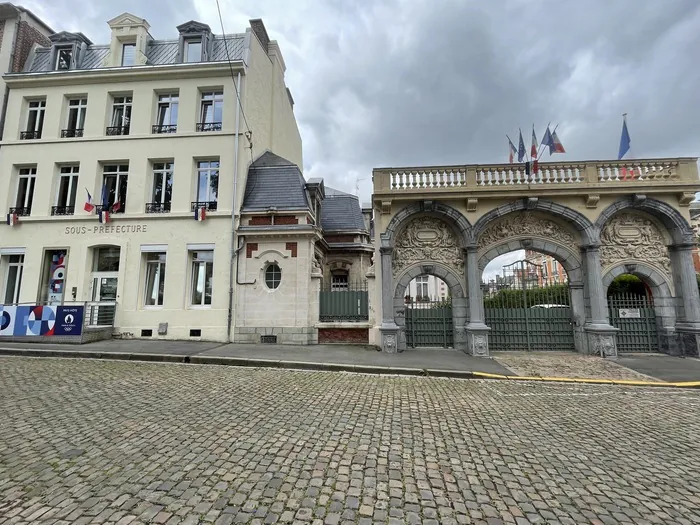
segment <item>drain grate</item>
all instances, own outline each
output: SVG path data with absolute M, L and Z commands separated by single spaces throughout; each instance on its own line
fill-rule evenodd
M 261 335 L 261 343 L 273 344 L 277 343 L 277 336 L 275 335 Z

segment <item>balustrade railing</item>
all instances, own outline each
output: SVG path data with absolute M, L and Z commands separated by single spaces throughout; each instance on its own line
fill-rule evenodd
M 594 161 L 551 163 L 541 163 L 536 171 L 526 168 L 524 164 L 504 164 L 425 167 L 387 168 L 375 169 L 373 173 L 376 192 L 396 192 L 416 190 L 446 190 L 495 186 L 550 185 L 602 185 L 636 182 L 654 182 L 677 181 L 698 182 L 697 159 L 685 158 L 674 159 L 652 159 L 609 161 Z

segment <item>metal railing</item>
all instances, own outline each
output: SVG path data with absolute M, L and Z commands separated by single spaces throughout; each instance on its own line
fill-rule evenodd
M 106 128 L 106 136 L 112 136 L 129 135 L 130 126 L 113 126 Z
M 152 134 L 163 134 L 176 133 L 177 129 L 177 125 L 167 125 L 157 124 L 152 126 Z
M 102 301 L 97 302 L 85 302 L 84 319 L 84 327 L 105 327 L 114 326 L 114 322 L 117 304 L 116 302 Z
M 58 216 L 73 215 L 75 211 L 75 206 L 52 206 L 51 211 L 51 216 Z
M 40 139 L 42 134 L 41 130 L 37 131 L 24 131 L 20 133 L 20 140 L 27 140 Z
M 77 129 L 65 129 L 61 130 L 61 138 L 78 138 L 83 137 L 83 133 L 84 129 L 83 128 L 79 128 Z
M 346 283 L 330 282 L 324 284 L 319 293 L 319 320 L 322 322 L 360 322 L 369 320 L 369 297 L 366 283 Z
M 114 214 L 122 214 L 126 211 L 124 211 L 125 206 L 122 205 L 119 210 L 114 210 L 112 209 L 114 205 L 115 204 L 113 204 L 109 206 L 101 205 L 96 205 L 95 208 L 95 213 L 99 214 L 101 211 L 105 211 L 106 210 Z
M 171 202 L 163 202 L 165 203 L 157 202 L 153 202 L 149 203 L 146 203 L 145 208 L 145 213 L 167 213 L 171 211 Z
M 9 209 L 9 213 L 10 215 L 14 214 L 18 216 L 30 216 L 31 214 L 31 206 L 27 207 L 10 207 Z
M 199 132 L 217 131 L 221 131 L 222 127 L 222 122 L 211 122 L 209 123 L 197 123 L 196 127 L 196 131 Z
M 191 211 L 195 211 L 198 209 L 204 208 L 208 211 L 216 211 L 218 205 L 217 201 L 193 201 L 191 204 Z

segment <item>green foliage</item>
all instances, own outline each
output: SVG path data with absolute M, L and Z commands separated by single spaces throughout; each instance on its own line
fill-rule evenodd
M 570 297 L 568 284 L 556 284 L 554 285 L 534 288 L 530 288 L 526 290 L 518 289 L 504 289 L 499 291 L 494 295 L 484 299 L 484 308 L 521 308 L 544 304 L 570 305 Z
M 445 299 L 437 302 L 432 303 L 431 305 L 431 309 L 448 308 L 452 308 L 452 298 L 453 297 L 449 296 Z
M 646 287 L 641 279 L 631 274 L 623 274 L 614 279 L 608 288 L 607 295 L 610 296 L 622 294 L 627 294 L 643 296 L 647 295 Z

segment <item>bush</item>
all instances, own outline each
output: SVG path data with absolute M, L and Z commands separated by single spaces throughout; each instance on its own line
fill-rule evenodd
M 568 285 L 564 284 L 555 285 L 533 288 L 524 291 L 521 289 L 507 289 L 501 290 L 491 297 L 484 299 L 484 308 L 518 308 L 529 307 L 540 304 L 549 304 L 570 305 L 570 297 Z
M 628 294 L 633 295 L 646 296 L 647 294 L 646 288 L 643 281 L 639 278 L 630 274 L 623 274 L 614 279 L 608 288 L 607 295 L 609 296 L 621 294 Z

